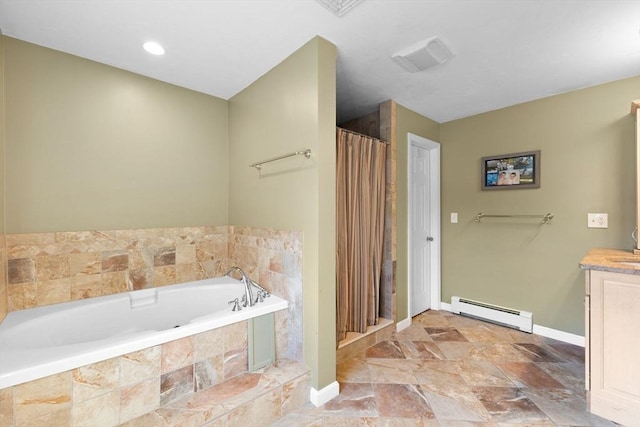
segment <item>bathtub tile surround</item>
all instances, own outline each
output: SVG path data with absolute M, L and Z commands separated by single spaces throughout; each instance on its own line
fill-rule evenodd
M 6 240 L 4 234 L 0 233 L 0 323 L 9 311 L 8 304 L 7 276 L 7 268 L 6 245 Z M 1 418 L 1 411 L 0 416 Z
M 48 233 L 12 234 L 6 236 L 6 267 L 8 271 L 7 310 L 11 311 L 64 302 L 220 276 L 232 265 L 239 265 L 255 280 L 268 290 L 289 301 L 289 311 L 276 314 L 276 355 L 302 361 L 302 236 L 301 232 L 233 226 L 205 226 L 158 229 L 63 232 Z
M 245 427 L 258 427 L 267 426 L 301 407 L 306 403 L 310 388 L 310 370 L 298 362 L 284 359 L 278 361 L 271 366 L 252 373 L 245 373 L 232 379 L 198 392 L 183 399 L 177 400 L 127 423 L 122 427 L 196 426 Z
M 264 287 L 271 292 L 289 301 L 289 310 L 277 312 L 275 317 L 276 341 L 276 353 L 279 357 L 303 361 L 302 346 L 303 328 L 302 295 L 302 236 L 300 232 L 247 227 L 229 226 L 229 256 L 231 264 L 241 266 L 249 276 L 255 279 Z
M 220 276 L 232 265 L 238 265 L 270 292 L 289 300 L 289 310 L 276 314 L 276 351 L 278 362 L 272 367 L 257 372 L 265 378 L 228 390 L 222 406 L 202 411 L 181 407 L 178 403 L 217 387 L 221 390 L 227 381 L 247 375 L 247 321 L 93 364 L 59 374 L 0 390 L 0 427 L 16 427 L 20 425 L 117 425 L 130 422 L 134 425 L 181 425 L 182 420 L 189 425 L 201 425 L 207 419 L 215 426 L 214 417 L 218 415 L 221 425 L 241 425 L 249 414 L 258 413 L 269 418 L 284 415 L 308 400 L 311 374 L 302 363 L 302 233 L 245 227 L 222 226 L 139 230 L 89 231 L 6 235 L 6 245 L 0 245 L 0 256 L 7 279 L 6 288 L 7 312 L 61 302 Z
M 0 427 L 28 425 L 85 426 L 91 425 L 112 426 L 124 423 L 182 399 L 188 399 L 196 392 L 209 389 L 247 375 L 246 355 L 241 358 L 245 363 L 242 369 L 237 358 L 224 358 L 223 354 L 238 354 L 247 352 L 247 320 L 231 325 L 68 371 L 0 390 Z M 280 385 L 292 381 L 287 375 L 293 375 L 297 378 L 308 372 L 297 363 L 282 361 L 276 363 L 274 369 L 264 368 L 262 383 L 275 381 Z M 287 393 L 301 387 L 298 383 L 287 384 Z M 296 397 L 285 394 L 288 409 L 292 400 L 297 405 Z M 257 397 L 258 392 L 253 396 L 244 394 L 245 398 Z
M 192 227 L 159 229 L 64 232 L 7 235 L 8 297 L 9 311 L 147 288 L 219 276 L 226 271 L 228 256 L 227 242 L 228 226 L 215 227 Z

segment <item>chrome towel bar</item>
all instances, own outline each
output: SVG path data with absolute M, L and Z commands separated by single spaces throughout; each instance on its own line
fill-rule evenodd
M 549 213 L 542 215 L 502 215 L 490 214 L 478 213 L 473 221 L 479 223 L 482 218 L 490 218 L 488 217 L 497 218 L 541 218 L 541 224 L 548 224 L 555 214 Z
M 297 151 L 291 153 L 269 159 L 249 165 L 251 167 L 256 168 L 259 172 L 264 164 L 272 162 L 291 157 L 299 155 L 304 155 L 308 160 L 311 156 L 311 149 L 307 149 L 303 150 Z

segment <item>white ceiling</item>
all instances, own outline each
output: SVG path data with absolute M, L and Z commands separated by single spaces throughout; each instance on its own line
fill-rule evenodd
M 365 0 L 340 18 L 314 0 L 0 0 L 0 29 L 6 35 L 90 59 L 222 98 L 228 100 L 318 34 L 337 45 L 339 55 L 337 71 L 338 122 L 374 111 L 380 102 L 391 99 L 427 117 L 443 122 L 548 96 L 640 74 L 640 0 Z M 447 62 L 424 72 L 408 73 L 391 60 L 393 53 L 432 36 L 439 36 L 456 55 Z M 153 57 L 142 50 L 141 44 L 150 39 L 160 42 L 168 52 L 162 57 Z

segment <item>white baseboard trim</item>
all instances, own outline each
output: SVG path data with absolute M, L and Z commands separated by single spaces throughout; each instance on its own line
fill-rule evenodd
M 563 342 L 583 347 L 585 347 L 585 337 L 578 335 L 534 324 L 533 327 L 533 332 L 534 334 L 557 340 Z M 451 304 L 443 302 L 441 302 L 441 310 L 445 310 L 451 312 Z
M 396 332 L 400 332 L 400 331 L 409 327 L 410 326 L 411 326 L 412 321 L 411 317 L 409 317 L 405 319 L 396 323 Z
M 335 397 L 339 395 L 339 384 L 336 380 L 334 382 L 323 388 L 319 391 L 312 387 L 311 386 L 310 393 L 310 401 L 314 406 L 318 407 L 323 405 Z
M 585 347 L 585 337 L 578 335 L 542 326 L 534 324 L 533 327 L 533 333 L 542 336 L 578 346 Z

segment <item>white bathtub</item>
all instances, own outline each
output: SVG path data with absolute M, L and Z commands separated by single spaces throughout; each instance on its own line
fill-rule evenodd
M 11 312 L 0 325 L 0 389 L 33 380 L 104 360 L 287 308 L 289 302 L 274 295 L 255 305 L 233 313 L 228 301 L 243 296 L 244 287 L 238 280 L 222 277 L 182 284 L 142 290 Z

